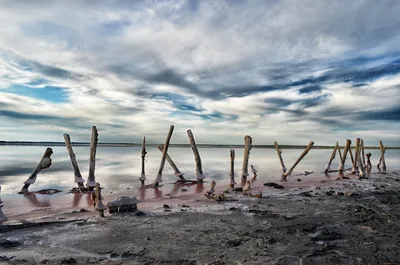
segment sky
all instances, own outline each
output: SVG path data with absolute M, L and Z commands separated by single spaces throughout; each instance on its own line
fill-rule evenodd
M 123 1 L 59 1 L 1 0 L 0 6 L 0 140 L 17 141 L 63 141 L 63 133 L 69 133 L 73 141 L 90 141 L 91 125 L 97 125 L 100 142 L 140 142 L 143 135 L 149 143 L 164 143 L 170 125 L 176 126 L 170 143 L 188 143 L 186 130 L 191 128 L 197 143 L 244 144 L 244 135 L 251 135 L 255 144 L 272 144 L 275 140 L 282 144 L 307 144 L 312 140 L 318 145 L 344 144 L 346 139 L 363 138 L 366 145 L 378 145 L 381 139 L 387 146 L 400 146 L 400 1 L 394 0 L 377 1 L 251 0 Z

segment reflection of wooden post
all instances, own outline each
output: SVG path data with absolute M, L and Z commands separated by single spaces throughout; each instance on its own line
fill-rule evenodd
M 381 158 L 383 172 L 386 172 L 386 166 L 385 159 L 384 155 L 386 148 L 385 149 L 381 140 L 380 142 Z
M 336 145 L 333 150 L 329 161 L 325 169 L 325 173 L 327 173 L 330 169 L 331 164 L 336 155 L 336 153 L 338 145 Z
M 155 182 L 155 187 L 158 187 L 159 183 L 162 182 L 162 172 L 164 167 L 167 154 L 170 140 L 171 139 L 174 128 L 174 127 L 175 126 L 171 125 L 167 136 L 165 144 L 163 150 L 160 165 L 157 176 Z
M 96 202 L 96 206 L 95 211 L 96 209 L 99 213 L 99 216 L 102 217 L 104 217 L 104 210 L 106 210 L 107 209 L 103 203 L 102 200 L 103 198 L 101 194 L 101 188 L 99 183 L 97 182 L 95 187 L 96 187 L 95 193 L 96 191 L 96 196 L 95 200 Z
M 70 158 L 74 173 L 75 181 L 76 184 L 77 182 L 78 187 L 81 191 L 85 189 L 84 184 L 84 179 L 83 179 L 79 169 L 78 163 L 77 163 L 75 154 L 73 150 L 71 142 L 70 137 L 68 134 L 64 134 L 63 136 L 64 138 L 66 147 L 69 154 Z
M 146 178 L 145 173 L 145 157 L 147 153 L 145 143 L 145 137 L 143 137 L 141 153 L 141 175 L 139 179 L 141 182 L 142 187 L 145 183 Z
M 243 160 L 242 173 L 241 175 L 242 183 L 245 183 L 246 180 L 248 175 L 248 164 L 250 152 L 252 144 L 252 140 L 251 136 L 247 135 L 244 137 L 245 143 L 244 156 Z
M 33 171 L 30 176 L 24 183 L 24 185 L 21 190 L 21 193 L 27 193 L 28 191 L 29 186 L 34 183 L 35 183 L 37 176 L 41 170 L 48 168 L 51 166 L 52 162 L 51 158 L 50 158 L 53 153 L 53 152 L 52 148 L 47 148 L 44 153 L 40 161 L 36 167 Z
M 234 188 L 234 185 L 238 183 L 235 182 L 234 175 L 234 163 L 235 155 L 235 151 L 236 150 L 232 149 L 230 151 L 230 185 L 228 185 L 232 188 Z
M 364 143 L 362 138 L 360 144 L 362 159 L 362 166 L 365 167 L 366 167 L 365 154 Z
M 98 139 L 98 134 L 96 126 L 92 126 L 91 140 L 90 147 L 90 152 L 89 169 L 89 173 L 88 177 L 87 184 L 86 184 L 89 190 L 89 191 L 93 191 L 94 188 L 96 184 L 95 179 L 95 164 L 97 147 Z
M 196 144 L 192 131 L 189 129 L 188 128 L 187 132 L 190 144 L 194 154 L 196 166 L 196 176 L 198 183 L 202 183 L 204 178 L 202 167 L 201 159 Z
M 2 200 L 1 199 L 0 197 L 0 226 L 4 221 L 5 223 L 8 219 L 6 215 L 2 212 L 3 204 Z M 1 185 L 0 187 L 0 194 L 1 192 Z
M 294 164 L 287 172 L 287 173 L 284 174 L 284 178 L 285 178 L 290 175 L 291 175 L 292 172 L 297 165 L 306 155 L 311 149 L 314 144 L 313 140 L 312 142 L 311 140 L 310 142 L 306 148 Z
M 337 141 L 336 143 L 337 148 L 339 155 L 340 161 L 342 161 L 342 155 L 339 143 Z
M 184 182 L 186 181 L 183 175 L 177 167 L 173 160 L 172 159 L 167 152 L 166 157 L 166 159 L 169 163 L 173 169 L 175 173 L 175 176 L 179 178 L 182 182 Z M 164 146 L 162 145 L 158 145 L 157 148 L 162 152 L 163 152 Z
M 275 140 L 274 144 L 278 157 L 279 158 L 282 171 L 282 174 L 285 174 L 287 170 L 284 164 L 284 163 L 281 153 L 282 155 L 282 152 L 279 147 L 276 141 Z
M 345 161 L 347 156 L 347 154 L 350 148 L 351 144 L 351 140 L 349 139 L 347 139 L 346 141 L 345 150 L 344 148 L 342 159 L 338 169 L 340 174 L 342 174 L 344 170 Z

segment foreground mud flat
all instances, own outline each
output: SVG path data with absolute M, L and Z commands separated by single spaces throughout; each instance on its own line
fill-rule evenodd
M 275 193 L 259 199 L 236 196 L 236 200 L 195 207 L 184 205 L 167 206 L 159 212 L 139 212 L 135 214 L 59 222 L 21 224 L 0 226 L 0 264 L 283 264 L 293 265 L 332 264 L 379 264 L 383 265 L 400 264 L 400 176 L 397 171 L 383 175 L 375 175 L 366 180 L 343 179 L 341 187 L 325 185 L 296 190 L 288 194 Z

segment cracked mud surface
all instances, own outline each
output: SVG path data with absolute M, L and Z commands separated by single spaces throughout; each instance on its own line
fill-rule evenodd
M 335 191 L 318 189 L 284 196 L 271 196 L 256 200 L 241 201 L 240 203 L 219 203 L 220 209 L 206 213 L 191 211 L 191 207 L 173 206 L 177 211 L 162 215 L 139 215 L 108 216 L 103 219 L 94 218 L 82 221 L 44 224 L 36 227 L 0 227 L 0 264 L 215 264 L 277 264 L 281 265 L 360 264 L 378 264 L 383 265 L 400 264 L 400 183 L 397 179 L 399 175 L 389 175 L 373 182 L 376 190 L 347 194 Z

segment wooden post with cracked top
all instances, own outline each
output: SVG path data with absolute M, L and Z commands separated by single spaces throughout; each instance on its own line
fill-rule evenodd
M 188 128 L 187 133 L 192 150 L 195 158 L 196 168 L 196 178 L 198 182 L 198 183 L 202 183 L 205 177 L 204 177 L 203 173 L 202 164 L 200 156 L 192 131 L 189 129 Z
M 157 187 L 160 185 L 158 184 L 162 182 L 162 172 L 165 165 L 165 162 L 167 154 L 170 141 L 171 138 L 173 133 L 174 127 L 173 125 L 170 125 L 170 128 L 167 136 L 166 139 L 165 146 L 164 144 L 163 149 L 160 165 L 156 178 L 154 185 L 156 187 Z
M 306 148 L 294 164 L 284 175 L 285 180 L 287 176 L 290 176 L 294 169 L 298 164 L 306 155 L 311 149 L 313 147 L 314 143 L 315 142 L 311 141 L 310 142 Z
M 74 153 L 70 137 L 67 133 L 63 135 L 65 143 L 70 159 L 73 168 L 74 174 L 74 180 L 76 184 L 77 182 L 78 187 L 81 191 L 85 190 L 84 182 L 85 182 L 81 175 L 79 167 L 77 162 L 75 153 Z
M 98 139 L 98 133 L 97 128 L 96 126 L 92 126 L 91 138 L 90 149 L 89 168 L 89 173 L 86 185 L 87 186 L 89 191 L 93 191 L 95 186 L 96 186 L 95 175 L 95 164 L 97 147 Z
M 173 169 L 175 173 L 175 176 L 179 178 L 181 182 L 186 182 L 186 180 L 183 175 L 185 175 L 184 174 L 180 172 L 180 171 L 172 159 L 169 155 L 168 152 L 166 155 L 166 159 Z M 164 149 L 164 145 L 158 145 L 157 147 L 162 153 Z
M 244 155 L 241 175 L 242 185 L 244 185 L 247 179 L 248 173 L 248 168 L 250 151 L 252 147 L 252 140 L 251 136 L 247 135 L 244 138 L 245 142 Z

